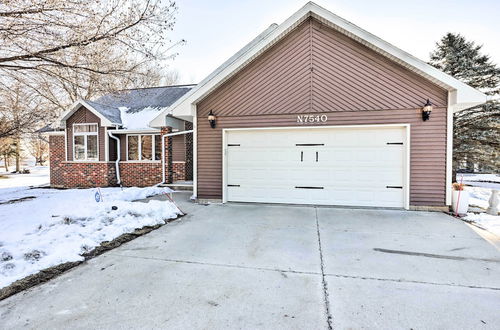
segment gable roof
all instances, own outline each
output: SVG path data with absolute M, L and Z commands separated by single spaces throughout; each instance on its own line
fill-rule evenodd
M 102 96 L 94 101 L 95 102 L 117 108 L 122 107 L 126 107 L 130 110 L 136 112 L 149 107 L 152 108 L 164 108 L 169 106 L 195 86 L 194 84 L 190 85 L 181 85 L 132 89 L 119 91 Z
M 65 121 L 76 111 L 83 106 L 100 118 L 102 126 L 119 126 L 130 129 L 143 129 L 150 128 L 148 125 L 151 120 L 156 117 L 159 113 L 167 111 L 169 106 L 195 86 L 196 85 L 179 85 L 177 86 L 169 86 L 145 88 L 124 90 L 104 95 L 94 101 L 84 100 L 79 100 L 73 104 L 71 108 L 62 115 L 59 120 L 61 126 L 65 126 Z
M 450 97 L 450 106 L 456 111 L 486 102 L 486 95 L 468 85 L 437 69 L 421 60 L 325 9 L 312 2 L 308 3 L 286 20 L 280 25 L 273 24 L 256 38 L 225 62 L 189 92 L 172 104 L 169 110 L 174 116 L 187 119 L 194 115 L 194 105 L 230 78 L 240 71 L 251 61 L 280 40 L 306 19 L 312 17 L 355 40 L 410 70 L 420 75 L 449 91 Z M 161 113 L 149 124 L 156 127 L 163 122 L 163 117 L 168 113 Z

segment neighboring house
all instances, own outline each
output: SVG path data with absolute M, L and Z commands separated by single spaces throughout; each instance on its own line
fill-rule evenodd
M 95 101 L 81 100 L 76 103 L 60 117 L 58 130 L 49 133 L 50 151 L 50 184 L 55 187 L 78 187 L 113 186 L 120 183 L 126 186 L 149 186 L 164 182 L 171 182 L 179 180 L 192 180 L 192 134 L 183 134 L 192 129 L 191 123 L 171 117 L 164 118 L 165 122 L 161 126 L 154 128 L 148 125 L 151 120 L 191 89 L 193 85 L 163 87 L 126 90 L 103 96 Z
M 168 130 L 167 119 L 177 118 L 193 123 L 193 193 L 200 200 L 391 207 L 411 209 L 426 208 L 443 208 L 451 203 L 452 115 L 454 111 L 486 102 L 485 95 L 349 22 L 310 2 L 280 25 L 273 24 L 196 86 L 159 113 L 149 123 L 150 128 Z M 164 168 L 171 166 L 165 161 Z

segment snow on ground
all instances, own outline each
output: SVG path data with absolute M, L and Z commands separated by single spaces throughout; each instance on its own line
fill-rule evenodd
M 476 224 L 494 234 L 500 237 L 500 216 L 495 216 L 484 213 L 468 213 L 465 219 L 469 221 L 473 221 Z
M 42 188 L 31 189 L 26 187 L 0 188 L 0 289 L 17 280 L 37 272 L 42 269 L 66 262 L 83 260 L 82 253 L 92 250 L 102 242 L 111 240 L 125 233 L 131 232 L 138 228 L 160 224 L 164 224 L 165 220 L 177 217 L 181 213 L 172 202 L 152 200 L 148 203 L 132 202 L 134 200 L 171 191 L 167 188 L 152 187 L 146 188 L 127 188 L 122 190 L 118 188 L 102 188 L 103 202 L 97 203 L 95 199 L 96 189 L 81 189 L 61 190 Z M 24 197 L 35 197 L 11 204 L 4 202 Z M 116 206 L 116 210 L 111 209 Z
M 457 181 L 462 183 L 462 174 L 463 176 L 463 183 L 466 184 L 465 190 L 470 192 L 470 196 L 469 205 L 472 207 L 478 207 L 486 210 L 488 207 L 492 189 L 496 189 L 500 190 L 500 175 L 496 174 L 463 174 L 459 173 L 457 176 Z M 464 219 L 473 222 L 479 226 L 500 237 L 500 215 L 495 216 L 484 213 L 475 213 L 469 212 Z
M 30 170 L 30 174 L 24 174 L 5 172 L 4 167 L 0 171 L 0 189 L 8 187 L 25 187 L 30 186 L 49 185 L 49 166 L 31 166 L 29 167 L 22 167 Z
M 489 202 L 488 202 L 491 195 L 491 189 L 487 188 L 479 187 L 474 187 L 466 186 L 464 189 L 469 192 L 470 195 L 469 204 L 471 206 L 479 207 L 484 209 L 488 208 Z

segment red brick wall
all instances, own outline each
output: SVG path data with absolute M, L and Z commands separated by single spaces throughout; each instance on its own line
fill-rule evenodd
M 65 160 L 65 146 L 64 135 L 59 136 L 50 136 L 49 140 L 50 146 L 50 185 L 56 187 L 74 188 L 87 187 L 98 187 L 112 186 L 116 185 L 116 177 L 114 163 L 106 162 L 74 162 Z
M 185 172 L 186 170 L 186 176 L 185 180 L 193 180 L 193 134 L 191 133 L 186 135 L 186 167 Z M 193 125 L 190 121 L 185 123 L 186 130 L 191 130 L 193 129 Z
M 151 186 L 160 183 L 162 180 L 162 168 L 161 162 L 120 162 L 120 173 L 123 186 L 133 186 L 142 187 Z
M 183 181 L 187 180 L 186 177 L 186 162 L 174 162 L 172 163 L 173 177 L 173 181 L 177 181 L 179 180 Z
M 49 137 L 50 151 L 50 180 L 51 186 L 69 188 L 100 187 L 113 186 L 117 185 L 115 166 L 115 162 L 92 162 L 66 161 L 65 146 L 65 139 L 64 135 L 58 135 Z M 140 187 L 151 186 L 162 182 L 162 166 L 161 162 L 131 162 L 123 161 L 119 163 L 120 171 L 120 175 L 123 186 L 136 186 Z M 172 138 L 169 137 L 165 139 L 165 146 L 166 182 L 171 183 L 175 180 L 186 180 L 186 163 L 172 163 Z M 167 134 L 171 132 L 171 128 L 166 127 L 162 129 L 161 134 Z

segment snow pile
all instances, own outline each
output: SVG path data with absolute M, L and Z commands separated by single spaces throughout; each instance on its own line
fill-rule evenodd
M 500 237 L 500 216 L 495 216 L 484 213 L 475 214 L 473 213 L 468 213 L 465 219 L 469 221 L 473 221 L 475 223 L 479 226 Z
M 500 176 L 495 174 L 464 174 L 463 178 L 463 182 L 468 185 L 474 185 L 472 186 L 466 186 L 464 189 L 470 193 L 469 205 L 473 207 L 479 207 L 485 210 L 488 208 L 492 189 L 500 189 Z M 500 216 L 496 216 L 483 213 L 467 213 L 464 219 L 473 222 L 480 227 L 500 237 Z M 460 174 L 458 174 L 456 178 L 460 181 Z M 499 182 L 497 183 L 490 183 L 492 182 Z
M 488 208 L 489 202 L 488 202 L 491 195 L 491 189 L 479 187 L 471 187 L 467 186 L 466 185 L 465 190 L 469 192 L 470 196 L 469 203 L 470 206 L 476 206 L 484 209 Z
M 167 188 L 149 187 L 147 188 L 129 188 L 122 191 L 118 188 L 105 188 L 101 189 L 104 202 L 96 203 L 94 197 L 96 189 L 61 190 L 47 189 L 27 189 L 16 193 L 16 197 L 33 196 L 37 198 L 16 203 L 0 205 L 0 288 L 40 270 L 66 262 L 83 260 L 82 254 L 91 250 L 105 241 L 109 241 L 125 233 L 133 232 L 135 229 L 164 223 L 168 220 L 182 214 L 172 202 L 152 200 L 148 203 L 132 202 L 132 200 L 139 199 L 158 194 L 172 192 Z M 13 197 L 15 193 L 11 191 L 9 196 Z M 4 189 L 0 189 L 2 195 Z
M 141 129 L 150 128 L 149 124 L 159 113 L 166 108 L 150 107 L 145 108 L 140 111 L 129 111 L 129 108 L 125 107 L 119 107 L 120 112 L 121 114 L 121 118 L 123 126 L 127 129 Z

